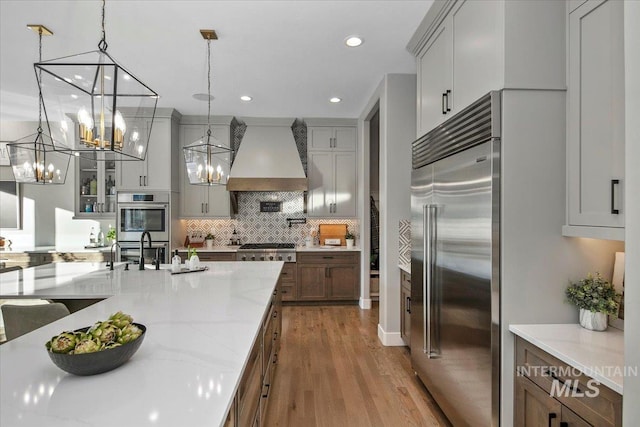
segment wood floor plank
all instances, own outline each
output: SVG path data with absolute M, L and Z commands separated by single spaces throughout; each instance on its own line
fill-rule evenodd
M 361 310 L 356 306 L 284 306 L 283 311 L 282 345 L 268 409 L 263 424 L 264 426 L 347 427 L 421 426 L 436 427 L 450 425 L 430 395 L 411 369 L 410 354 L 406 347 L 383 347 L 377 337 L 378 309 Z

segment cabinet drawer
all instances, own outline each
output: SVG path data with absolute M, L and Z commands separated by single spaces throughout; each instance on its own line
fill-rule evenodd
M 410 291 L 411 287 L 411 275 L 401 270 L 401 286 Z
M 591 378 L 587 376 L 528 342 L 516 336 L 516 357 L 517 375 L 528 377 L 546 392 L 591 424 L 601 426 L 622 426 L 622 396 L 601 384 L 594 383 Z M 573 391 L 569 390 L 574 386 L 578 387 Z M 561 387 L 566 386 L 564 393 Z
M 198 255 L 200 261 L 236 261 L 236 254 L 232 252 L 199 252 Z
M 295 285 L 294 283 L 290 284 L 282 283 L 280 287 L 281 291 L 281 297 L 283 301 L 291 301 L 295 300 Z
M 357 252 L 345 253 L 338 253 L 332 252 L 317 253 L 297 253 L 297 263 L 302 264 L 306 263 L 311 264 L 357 264 L 359 260 L 359 255 Z
M 281 272 L 280 279 L 283 282 L 295 282 L 296 278 L 296 263 L 285 263 Z

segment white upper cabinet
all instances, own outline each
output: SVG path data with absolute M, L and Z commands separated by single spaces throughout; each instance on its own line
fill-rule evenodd
M 309 217 L 329 217 L 344 218 L 355 217 L 357 213 L 356 195 L 357 189 L 357 160 L 356 156 L 357 136 L 356 126 L 308 126 L 307 131 L 308 145 L 308 161 L 307 165 L 309 186 L 307 211 Z
M 354 127 L 341 126 L 335 127 L 312 127 L 310 126 L 307 133 L 308 137 L 308 150 L 321 150 L 344 151 L 356 151 L 356 128 Z
M 490 0 L 436 0 L 409 43 L 408 48 L 417 58 L 417 137 L 422 136 L 490 91 L 504 89 L 565 89 L 564 39 L 565 35 L 565 2 Z
M 180 176 L 181 200 L 180 217 L 185 218 L 230 218 L 230 198 L 229 193 L 224 185 L 217 185 L 207 186 L 190 184 L 186 172 L 182 148 L 202 138 L 206 134 L 207 128 L 207 124 L 180 124 Z M 230 125 L 212 125 L 211 128 L 213 137 L 217 139 L 220 144 L 228 147 L 230 143 Z
M 563 228 L 564 235 L 605 238 L 624 240 L 624 143 L 624 105 L 623 2 L 615 0 L 590 0 L 581 4 L 569 14 L 568 136 L 568 226 Z
M 356 216 L 356 159 L 355 152 L 310 151 L 308 157 L 308 176 L 309 180 L 308 201 L 308 217 L 332 217 L 343 218 Z
M 126 117 L 128 134 L 142 140 L 150 134 L 146 155 L 144 161 L 126 161 L 118 162 L 117 181 L 118 190 L 162 190 L 169 191 L 177 189 L 177 166 L 174 157 L 178 143 L 177 138 L 177 120 L 172 110 L 164 114 L 157 113 L 152 123 L 151 117 L 131 119 Z

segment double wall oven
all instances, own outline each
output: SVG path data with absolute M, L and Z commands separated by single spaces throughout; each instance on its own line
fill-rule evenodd
M 120 246 L 120 260 L 124 262 L 138 263 L 140 258 L 141 238 L 145 231 L 149 232 L 152 244 L 150 248 L 147 238 L 144 241 L 143 255 L 146 263 L 150 263 L 158 255 L 161 263 L 169 263 L 170 225 L 170 192 L 147 192 L 143 193 L 125 192 L 119 192 L 117 196 L 117 218 L 116 222 L 118 239 Z

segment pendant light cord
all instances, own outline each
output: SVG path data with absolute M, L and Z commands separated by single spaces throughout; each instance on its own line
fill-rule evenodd
M 99 50 L 102 52 L 106 52 L 108 45 L 106 41 L 105 20 L 105 14 L 106 0 L 102 0 L 102 19 L 101 23 L 102 33 L 102 37 L 98 45 Z
M 41 84 L 38 85 L 39 91 L 39 118 L 37 131 L 40 136 L 43 132 L 42 125 L 42 109 L 43 99 L 42 95 Z M 43 30 L 41 26 L 38 31 L 39 37 L 39 62 L 42 63 L 42 40 Z M 38 68 L 38 78 L 41 83 L 42 79 L 41 68 Z
M 207 63 L 208 69 L 207 77 L 208 81 L 208 103 L 207 126 L 207 134 L 208 138 L 207 143 L 209 143 L 211 134 L 210 120 L 211 112 L 211 52 L 210 48 L 211 42 L 210 36 L 207 40 L 207 51 L 208 59 Z

